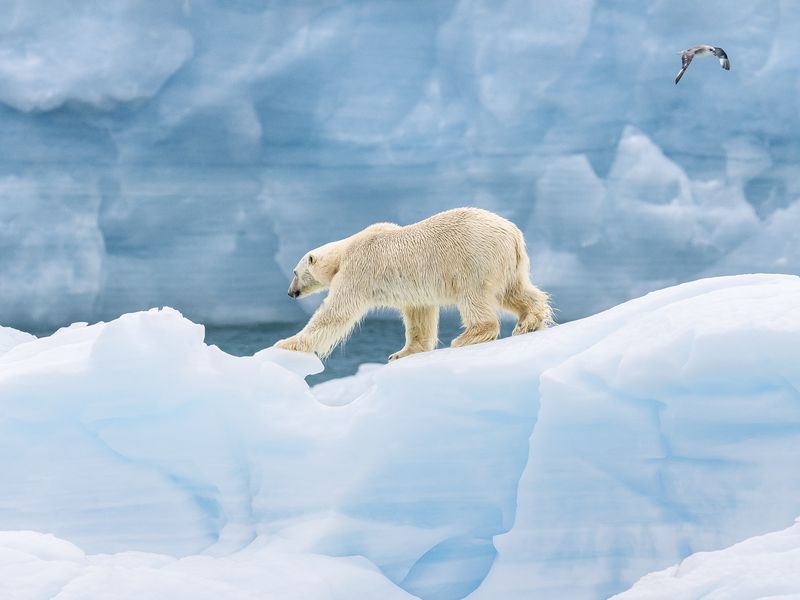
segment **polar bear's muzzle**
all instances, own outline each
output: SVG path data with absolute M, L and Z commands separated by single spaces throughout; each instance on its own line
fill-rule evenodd
M 288 289 L 288 295 L 293 298 L 302 298 L 314 293 L 323 289 L 323 287 L 310 273 L 307 272 L 297 275 L 293 278 Z

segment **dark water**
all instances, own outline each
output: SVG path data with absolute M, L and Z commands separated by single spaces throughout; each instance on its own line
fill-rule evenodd
M 404 331 L 401 317 L 395 318 L 368 318 L 360 324 L 345 344 L 337 348 L 325 361 L 325 369 L 322 373 L 307 378 L 308 383 L 312 385 L 330 379 L 354 374 L 360 364 L 367 362 L 385 363 L 390 354 L 400 349 L 404 344 Z M 260 350 L 268 347 L 278 340 L 292 335 L 301 329 L 305 322 L 296 323 L 275 323 L 229 326 L 206 326 L 206 343 L 216 345 L 229 354 L 240 356 L 252 355 Z M 449 345 L 450 341 L 460 333 L 460 325 L 456 317 L 445 314 L 441 320 L 439 330 L 440 347 Z M 508 336 L 513 328 L 513 322 L 503 320 L 501 336 Z

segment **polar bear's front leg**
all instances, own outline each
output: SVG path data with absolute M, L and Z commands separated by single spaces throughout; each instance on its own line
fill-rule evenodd
M 406 307 L 402 310 L 405 329 L 405 345 L 401 350 L 390 355 L 388 360 L 392 361 L 415 353 L 433 350 L 437 343 L 439 310 L 437 306 Z
M 319 356 L 324 357 L 330 354 L 337 344 L 347 337 L 355 325 L 367 310 L 357 296 L 347 294 L 332 288 L 328 296 L 320 307 L 315 312 L 305 327 L 295 335 L 279 341 L 275 345 L 282 349 L 310 352 L 316 352 Z

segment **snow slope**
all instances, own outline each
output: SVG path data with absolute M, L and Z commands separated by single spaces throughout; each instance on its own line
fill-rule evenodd
M 800 512 L 800 479 L 794 455 L 800 441 L 800 278 L 789 276 L 751 275 L 702 280 L 651 294 L 587 319 L 533 334 L 460 349 L 445 349 L 362 370 L 355 376 L 309 389 L 302 377 L 322 368 L 314 356 L 267 349 L 251 357 L 233 357 L 203 343 L 203 329 L 168 309 L 129 314 L 111 322 L 65 328 L 46 338 L 34 339 L 4 328 L 0 335 L 0 449 L 3 492 L 0 504 L 0 592 L 30 598 L 72 598 L 117 581 L 128 596 L 154 594 L 183 584 L 243 598 L 260 597 L 347 598 L 414 596 L 428 600 L 471 598 L 599 598 L 625 590 L 644 574 L 670 565 L 694 552 L 718 549 L 752 536 L 786 527 Z
M 106 598 L 118 600 L 156 599 L 217 600 L 221 598 L 236 600 L 285 600 L 293 598 L 313 600 L 339 600 L 343 598 L 369 598 L 392 600 L 410 600 L 414 597 L 395 586 L 365 559 L 357 557 L 339 558 L 297 552 L 258 540 L 243 550 L 224 556 L 194 555 L 181 558 L 160 554 L 129 551 L 115 554 L 87 555 L 73 544 L 50 535 L 26 531 L 0 532 L 0 598 L 11 600 L 43 599 L 54 600 L 84 600 Z
M 793 526 L 781 531 L 751 538 L 721 551 L 692 554 L 679 564 L 659 572 L 650 574 L 638 581 L 630 590 L 615 596 L 613 600 L 689 600 L 700 598 L 707 600 L 751 600 L 760 599 L 789 600 L 800 598 L 800 519 Z
M 411 222 L 440 210 L 467 204 L 498 211 L 526 229 L 537 282 L 552 292 L 566 318 L 582 317 L 648 291 L 702 276 L 759 271 L 800 273 L 800 174 L 796 168 L 800 133 L 799 4 L 783 0 L 659 0 L 655 2 L 566 0 L 557 3 L 496 0 L 257 2 L 252 0 L 160 2 L 128 0 L 2 0 L 0 54 L 0 319 L 6 324 L 42 325 L 105 318 L 166 303 L 201 322 L 244 322 L 297 319 L 314 304 L 290 302 L 285 293 L 292 267 L 304 251 L 378 221 Z M 719 44 L 729 52 L 733 69 L 724 73 L 713 59 L 696 60 L 678 87 L 673 84 L 681 49 L 699 43 Z

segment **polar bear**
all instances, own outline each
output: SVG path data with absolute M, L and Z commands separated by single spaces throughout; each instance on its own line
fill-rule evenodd
M 533 285 L 529 277 L 530 265 L 522 232 L 511 222 L 491 212 L 475 208 L 459 208 L 439 213 L 407 227 L 385 222 L 374 224 L 345 239 L 328 243 L 307 253 L 296 266 L 288 294 L 295 299 L 329 288 L 328 296 L 299 333 L 276 343 L 277 347 L 327 356 L 339 342 L 347 337 L 355 325 L 371 308 L 384 307 L 400 309 L 405 325 L 405 346 L 388 357 L 390 361 L 416 353 L 434 349 L 437 343 L 439 307 L 454 304 L 460 312 L 464 330 L 450 345 L 456 347 L 495 340 L 499 334 L 498 309 L 513 313 L 518 319 L 513 336 L 549 326 L 554 321 L 548 295 Z

